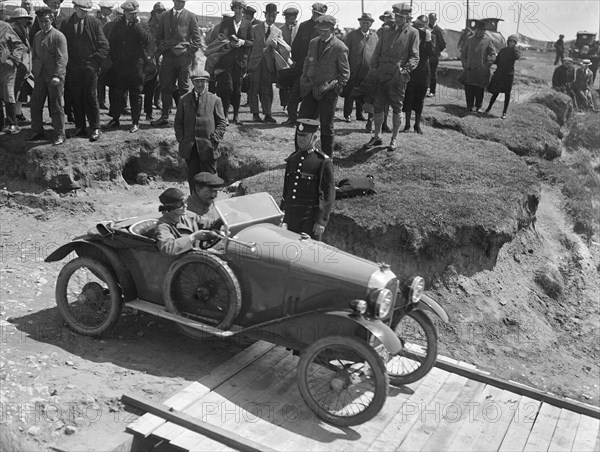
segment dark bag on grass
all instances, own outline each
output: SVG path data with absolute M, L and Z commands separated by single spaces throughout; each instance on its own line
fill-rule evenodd
M 374 176 L 368 175 L 365 177 L 356 177 L 342 180 L 338 182 L 336 189 L 336 199 L 343 199 L 357 196 L 372 195 L 376 193 L 374 189 Z

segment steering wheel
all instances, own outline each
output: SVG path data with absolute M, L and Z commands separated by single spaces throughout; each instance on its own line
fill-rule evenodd
M 223 236 L 222 235 L 223 233 L 221 229 L 224 224 L 221 218 L 220 218 L 214 222 L 210 229 L 211 230 L 219 233 L 221 235 L 218 237 L 213 239 L 200 241 L 199 246 L 201 250 L 207 250 L 213 247 L 222 240 Z

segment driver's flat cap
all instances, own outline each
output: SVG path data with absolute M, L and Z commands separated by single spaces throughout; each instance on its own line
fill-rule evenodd
M 201 172 L 194 176 L 194 184 L 202 184 L 209 187 L 221 187 L 225 184 L 223 179 L 221 179 L 218 175 L 206 172 Z

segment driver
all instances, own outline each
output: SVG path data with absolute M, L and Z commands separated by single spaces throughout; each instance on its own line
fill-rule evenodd
M 193 193 L 187 198 L 187 206 L 188 210 L 196 214 L 202 218 L 202 223 L 206 225 L 211 225 L 220 218 L 214 206 L 214 202 L 217 197 L 219 189 L 224 186 L 224 180 L 214 174 L 206 172 L 200 172 L 194 176 L 192 181 L 193 185 Z
M 193 212 L 186 211 L 186 207 L 185 194 L 180 190 L 176 188 L 169 188 L 162 193 L 159 197 L 161 204 L 159 211 L 164 213 L 157 223 L 154 236 L 157 241 L 157 246 L 160 252 L 167 255 L 174 256 L 185 252 L 191 250 L 195 242 L 215 239 L 220 237 L 218 233 L 205 229 L 201 218 Z

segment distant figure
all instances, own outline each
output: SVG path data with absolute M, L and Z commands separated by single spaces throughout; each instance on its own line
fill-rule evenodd
M 575 76 L 574 89 L 580 109 L 590 109 L 596 113 L 597 110 L 592 94 L 593 84 L 593 75 L 590 67 L 592 62 L 588 59 L 581 60 L 581 67 L 576 71 Z
M 595 41 L 590 48 L 588 55 L 591 62 L 590 70 L 592 71 L 593 77 L 593 84 L 595 81 L 599 66 L 600 62 L 600 41 Z
M 432 38 L 434 54 L 429 58 L 430 74 L 429 92 L 426 97 L 434 97 L 436 93 L 437 81 L 437 69 L 441 53 L 446 47 L 446 43 L 445 34 L 442 28 L 436 24 L 437 16 L 434 12 L 428 15 L 428 25 L 433 37 Z
M 26 119 L 22 112 L 22 103 L 27 101 L 27 97 L 32 91 L 28 82 L 31 74 L 31 44 L 29 32 L 34 17 L 24 8 L 16 8 L 12 10 L 10 21 L 13 29 L 20 39 L 23 44 L 23 51 L 20 64 L 18 64 L 15 82 L 15 96 L 16 100 L 15 107 L 15 112 L 17 120 L 22 121 Z
M 428 17 L 424 15 L 420 15 L 412 25 L 419 31 L 419 62 L 416 68 L 411 72 L 409 81 L 406 87 L 406 91 L 402 109 L 405 114 L 405 126 L 402 132 L 406 132 L 410 131 L 411 111 L 415 112 L 414 132 L 423 134 L 420 124 L 425 98 L 430 80 L 430 69 L 429 58 L 434 55 L 432 32 L 428 27 Z
M 99 5 L 99 10 L 96 14 L 96 18 L 101 22 L 103 26 L 109 21 L 113 20 L 112 16 L 113 10 L 116 5 L 116 2 L 112 0 L 100 0 Z
M 394 15 L 391 10 L 386 10 L 379 18 L 383 23 L 381 27 L 377 31 L 377 35 L 380 40 L 382 36 L 384 31 L 394 26 L 395 22 Z M 382 133 L 391 133 L 391 129 L 388 123 L 389 105 L 384 108 L 384 119 L 382 127 Z M 372 132 L 372 124 L 367 123 L 366 130 L 368 133 Z
M 561 92 L 570 96 L 573 102 L 574 108 L 577 109 L 578 107 L 574 89 L 575 73 L 573 66 L 573 59 L 570 57 L 565 57 L 562 64 L 555 69 L 552 78 L 552 86 L 554 90 Z
M 370 13 L 365 13 L 358 19 L 360 28 L 352 31 L 348 33 L 344 41 L 349 51 L 348 58 L 350 66 L 350 78 L 344 89 L 342 96 L 345 97 L 343 112 L 345 122 L 351 122 L 351 115 L 354 102 L 356 105 L 356 119 L 362 121 L 367 119 L 363 115 L 363 99 L 360 97 L 352 97 L 351 90 L 360 85 L 366 77 L 370 69 L 372 57 L 379 39 L 376 32 L 370 29 L 374 21 Z M 372 123 L 372 113 L 368 113 L 368 119 Z
M 281 208 L 285 213 L 284 220 L 289 230 L 299 233 L 305 233 L 320 241 L 328 222 L 335 198 L 335 185 L 332 160 L 326 154 L 318 150 L 316 144 L 318 140 L 317 134 L 319 126 L 319 121 L 310 119 L 299 119 L 295 136 L 295 151 L 286 160 L 286 165 L 282 198 L 281 203 Z
M 507 111 L 510 101 L 512 88 L 514 80 L 514 64 L 520 57 L 520 52 L 516 47 L 518 40 L 517 35 L 510 35 L 507 39 L 507 46 L 500 50 L 495 61 L 497 68 L 492 77 L 488 90 L 493 95 L 485 112 L 489 113 L 500 92 L 505 94 L 503 112 L 501 118 L 506 119 Z
M 297 19 L 299 11 L 296 7 L 288 7 L 282 13 L 285 19 L 285 23 L 280 27 L 283 39 L 291 48 L 296 37 L 299 27 Z M 283 108 L 287 110 L 288 103 L 291 95 L 291 91 L 293 80 L 290 80 L 286 77 L 279 77 L 278 83 L 279 91 L 280 103 Z
M 554 65 L 555 65 L 559 64 L 559 60 L 560 60 L 560 64 L 562 64 L 564 57 L 564 49 L 565 45 L 564 40 L 564 35 L 560 33 L 559 38 L 555 43 L 554 46 L 556 54 L 556 59 L 555 57 Z
M 496 55 L 492 40 L 485 32 L 485 23 L 477 20 L 475 34 L 467 39 L 461 51 L 461 61 L 463 69 L 461 80 L 464 84 L 465 90 L 467 110 L 479 112 L 482 106 L 485 88 L 488 86 L 490 78 L 490 69 Z

